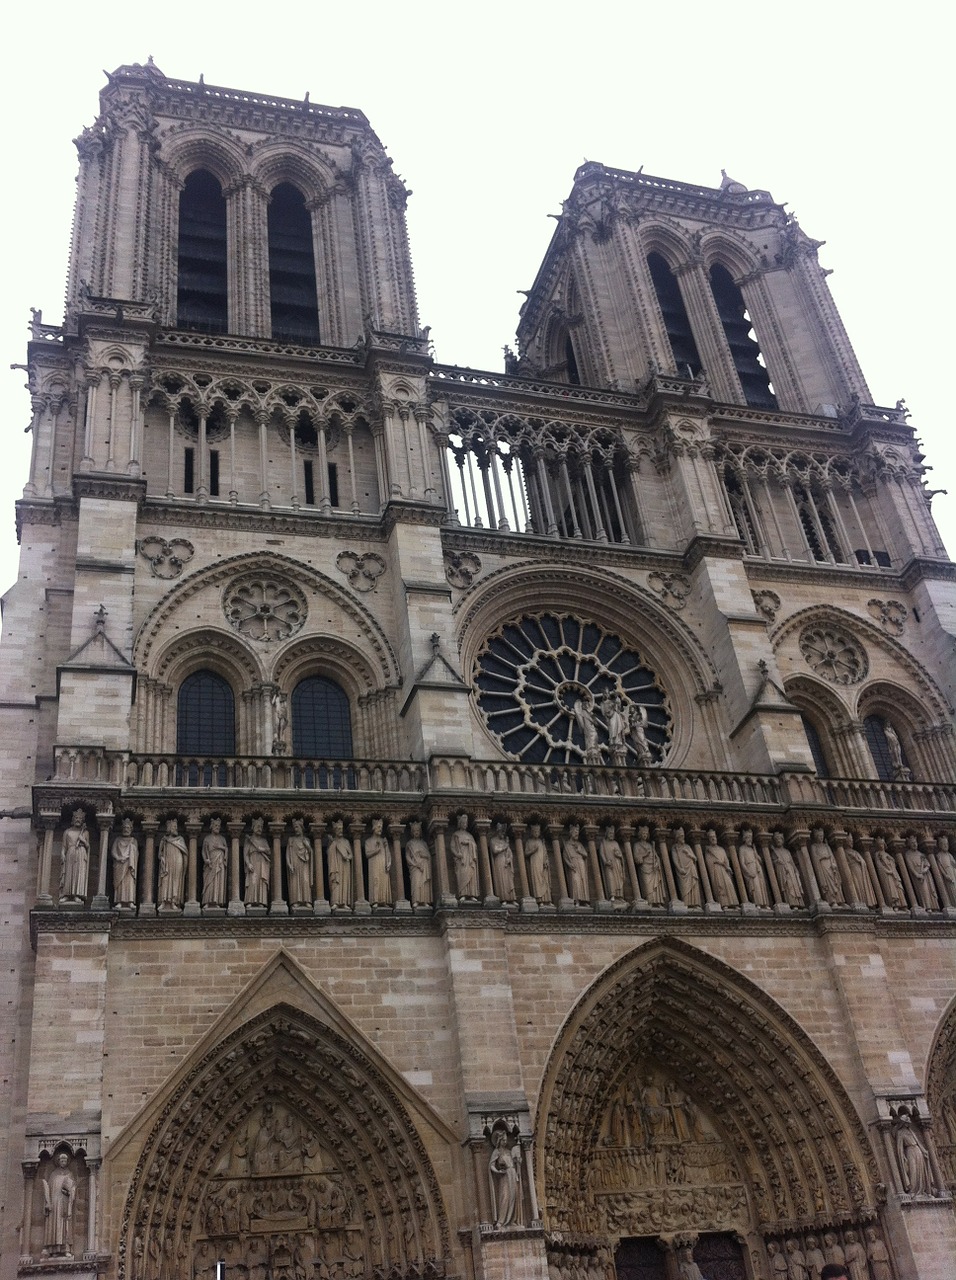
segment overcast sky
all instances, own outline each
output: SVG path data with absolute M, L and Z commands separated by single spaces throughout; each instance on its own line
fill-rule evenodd
M 585 160 L 716 187 L 722 167 L 749 187 L 766 189 L 798 215 L 807 234 L 827 242 L 819 255 L 877 404 L 905 398 L 931 467 L 929 488 L 953 487 L 954 497 L 936 497 L 933 511 L 950 551 L 956 553 L 956 444 L 946 405 L 955 279 L 951 230 L 939 222 L 939 186 L 951 186 L 949 44 L 935 27 L 945 10 L 920 1 L 891 9 L 856 2 L 731 6 L 692 2 L 654 7 L 620 3 L 399 4 L 370 0 L 346 6 L 276 3 L 263 7 L 174 1 L 157 6 L 125 6 L 115 22 L 92 20 L 88 7 L 54 2 L 34 12 L 44 38 L 7 42 L 2 85 L 9 169 L 4 211 L 3 365 L 24 361 L 30 305 L 42 309 L 45 322 L 60 322 L 77 162 L 71 139 L 94 120 L 103 70 L 152 57 L 166 76 L 291 97 L 364 110 L 412 192 L 408 217 L 422 323 L 430 325 L 438 360 L 500 371 L 502 346 L 513 341 L 521 290 L 530 286 L 578 164 Z M 0 481 L 0 591 L 17 573 L 12 501 L 21 494 L 29 458 L 29 403 L 22 371 L 0 377 L 5 438 Z

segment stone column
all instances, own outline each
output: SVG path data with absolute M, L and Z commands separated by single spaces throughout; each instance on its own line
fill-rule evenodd
M 240 883 L 240 843 L 244 828 L 244 821 L 235 819 L 227 824 L 230 837 L 229 876 L 229 898 L 227 914 L 231 916 L 244 916 L 246 912 L 245 904 L 242 898 Z
M 269 915 L 289 915 L 289 904 L 283 899 L 282 874 L 282 837 L 285 827 L 285 822 L 269 822 L 269 829 L 272 840 L 272 881 L 271 898 L 269 910 Z
M 142 871 L 139 886 L 140 907 L 139 905 L 139 916 L 156 916 L 156 908 L 154 894 L 155 872 L 155 842 L 159 824 L 157 817 L 148 817 L 142 821 L 145 844 Z
M 198 895 L 198 839 L 202 830 L 201 825 L 198 821 L 191 819 L 186 822 L 186 830 L 188 845 L 186 900 L 183 911 L 184 916 L 201 916 L 201 907 Z

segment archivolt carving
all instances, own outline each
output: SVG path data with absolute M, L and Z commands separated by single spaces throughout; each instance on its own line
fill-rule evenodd
M 237 137 L 232 147 L 228 145 L 228 134 L 220 130 L 213 134 L 205 129 L 187 125 L 174 135 L 171 130 L 163 141 L 164 162 L 181 183 L 193 171 L 199 168 L 209 169 L 225 189 L 240 180 L 245 166 L 241 145 Z
M 614 1201 L 616 1173 L 601 1172 L 609 1161 L 598 1136 L 625 1122 L 617 1104 L 638 1086 L 644 1091 L 634 1124 L 670 1132 L 683 1124 L 699 1157 L 701 1186 L 709 1184 L 706 1169 L 726 1162 L 721 1185 L 741 1188 L 736 1199 L 708 1207 L 709 1216 L 744 1229 L 755 1220 L 764 1232 L 786 1230 L 824 1215 L 832 1223 L 858 1221 L 876 1212 L 878 1170 L 863 1127 L 835 1074 L 796 1023 L 760 990 L 725 965 L 676 940 L 658 940 L 621 959 L 584 996 L 566 1024 L 545 1075 L 538 1108 L 538 1178 L 550 1230 L 591 1232 L 600 1221 L 609 1235 L 624 1234 L 667 1210 L 666 1202 L 645 1193 L 672 1181 L 656 1150 L 662 1143 L 649 1143 L 643 1206 Z M 627 1129 L 629 1145 L 647 1130 Z
M 159 651 L 153 674 L 155 679 L 175 685 L 192 671 L 202 666 L 217 670 L 236 688 L 244 688 L 262 680 L 265 674 L 254 654 L 230 634 L 203 628 L 180 633 L 164 648 Z
M 118 1280 L 133 1280 L 139 1258 L 143 1280 L 157 1280 L 162 1259 L 178 1259 L 177 1274 L 188 1275 L 190 1265 L 237 1253 L 240 1239 L 274 1266 L 283 1247 L 317 1263 L 346 1263 L 346 1274 L 442 1275 L 449 1248 L 448 1229 L 437 1177 L 405 1106 L 370 1058 L 335 1029 L 286 1004 L 259 1014 L 219 1043 L 184 1077 L 151 1129 L 131 1183 L 124 1210 L 118 1262 Z
M 952 1193 L 956 1192 L 956 1000 L 946 1012 L 937 1032 L 929 1060 L 927 1083 L 927 1100 L 934 1125 L 935 1143 L 947 1189 Z

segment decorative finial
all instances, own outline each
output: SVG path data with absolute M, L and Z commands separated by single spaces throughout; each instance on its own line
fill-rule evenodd
M 433 655 L 437 656 L 439 654 L 441 646 L 441 638 L 438 632 L 433 632 L 430 639 Z
M 105 630 L 105 624 L 108 614 L 102 602 L 98 609 L 94 613 L 95 626 L 97 634 L 103 634 Z

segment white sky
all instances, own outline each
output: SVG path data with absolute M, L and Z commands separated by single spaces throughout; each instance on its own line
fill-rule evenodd
M 854 0 L 733 6 L 695 1 L 656 7 L 604 0 L 400 4 L 373 0 L 348 5 L 203 3 L 124 6 L 116 21 L 94 21 L 88 7 L 60 1 L 36 10 L 37 39 L 8 40 L 0 84 L 10 179 L 2 214 L 3 281 L 0 404 L 6 440 L 0 478 L 0 591 L 13 582 L 17 561 L 12 505 L 25 483 L 30 444 L 25 374 L 5 367 L 24 360 L 30 305 L 42 308 L 45 322 L 60 322 L 77 162 L 71 139 L 95 118 L 103 70 L 152 57 L 166 76 L 291 97 L 364 110 L 412 191 L 408 217 L 422 323 L 431 325 L 438 360 L 500 371 L 502 345 L 513 342 L 521 289 L 530 286 L 578 164 L 585 160 L 716 187 L 722 165 L 736 179 L 788 203 L 809 235 L 827 241 L 820 258 L 877 404 L 891 405 L 904 396 L 926 451 L 932 489 L 952 485 L 955 496 L 935 498 L 934 513 L 950 551 L 956 551 L 956 444 L 946 405 L 955 277 L 950 227 L 940 222 L 951 155 L 952 99 L 945 8 L 922 0 L 893 8 Z

